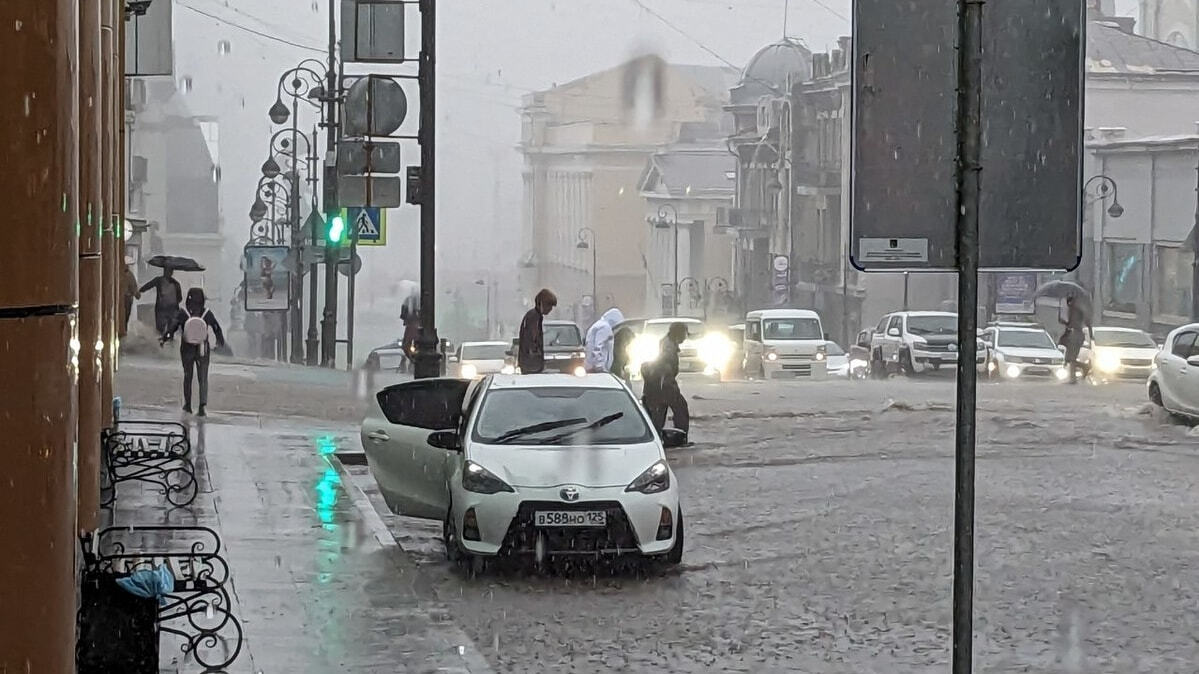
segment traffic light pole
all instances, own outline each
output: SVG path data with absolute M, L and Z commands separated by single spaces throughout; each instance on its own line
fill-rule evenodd
M 419 141 L 421 152 L 420 189 L 420 327 L 414 365 L 414 377 L 429 378 L 440 376 L 441 355 L 438 350 L 439 342 L 435 325 L 435 156 L 435 34 L 436 30 L 435 0 L 420 0 L 422 44 L 419 61 L 420 115 Z
M 337 104 L 340 97 L 336 58 L 336 3 L 328 2 L 328 61 L 326 90 L 327 120 L 327 156 L 324 168 L 324 207 L 326 227 L 333 222 L 333 218 L 339 215 L 338 176 L 335 158 L 340 137 L 340 125 L 337 119 Z M 327 240 L 325 252 L 325 302 L 321 330 L 321 366 L 334 368 L 336 357 L 336 325 L 338 298 L 337 266 L 339 251 L 333 242 Z

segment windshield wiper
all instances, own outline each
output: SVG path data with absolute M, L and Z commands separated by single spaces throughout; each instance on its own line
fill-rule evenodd
M 492 441 L 495 444 L 502 444 L 513 439 L 523 436 L 535 433 L 558 429 L 563 427 L 575 425 L 587 422 L 586 418 L 569 418 L 558 420 L 538 423 L 510 430 L 505 432 Z
M 581 428 L 575 429 L 565 433 L 559 434 L 545 440 L 546 444 L 551 444 L 562 441 L 579 433 L 598 429 L 623 417 L 624 412 L 617 412 L 601 418 Z

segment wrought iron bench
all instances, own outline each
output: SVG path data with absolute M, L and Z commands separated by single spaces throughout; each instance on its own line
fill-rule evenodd
M 181 640 L 180 651 L 208 672 L 221 672 L 237 659 L 243 646 L 243 629 L 233 612 L 229 584 L 229 566 L 221 554 L 221 540 L 215 530 L 205 527 L 133 526 L 108 528 L 83 539 L 84 587 L 80 618 L 81 647 L 87 634 L 94 641 L 102 641 L 107 634 L 96 631 L 95 622 L 116 620 L 105 614 L 118 605 L 133 604 L 127 613 L 141 614 L 141 627 L 117 631 L 119 639 L 140 642 L 140 647 L 125 652 L 140 653 L 140 661 L 146 662 L 146 670 L 157 672 L 158 647 L 161 634 L 169 634 Z M 159 602 L 139 599 L 117 587 L 115 581 L 142 569 L 150 569 L 165 564 L 175 577 L 173 589 Z M 131 624 L 138 624 L 136 614 Z M 112 646 L 105 644 L 91 648 Z
M 191 443 L 188 428 L 179 422 L 143 420 L 121 420 L 114 430 L 105 434 L 101 446 L 102 453 L 101 482 L 101 505 L 107 508 L 115 501 L 117 484 L 127 481 L 139 481 L 156 485 L 172 506 L 183 507 L 190 505 L 196 498 L 198 491 L 195 467 L 191 454 Z

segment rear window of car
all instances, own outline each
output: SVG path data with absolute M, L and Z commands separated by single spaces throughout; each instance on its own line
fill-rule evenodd
M 580 332 L 577 326 L 573 325 L 543 325 L 543 342 L 545 347 L 576 347 L 582 344 Z

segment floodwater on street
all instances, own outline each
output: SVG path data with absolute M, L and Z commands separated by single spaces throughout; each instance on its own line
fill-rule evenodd
M 435 581 L 436 594 L 499 672 L 927 672 L 947 669 L 950 640 L 954 395 L 952 380 L 941 377 L 867 382 L 684 384 L 693 406 L 693 446 L 669 454 L 681 484 L 687 536 L 684 563 L 677 572 L 582 567 L 545 574 L 503 568 L 474 577 L 444 560 L 440 524 L 384 515 L 398 542 Z M 1194 614 L 1194 567 L 1199 561 L 1199 447 L 1192 432 L 1149 406 L 1142 383 L 1072 386 L 1043 382 L 980 384 L 978 426 L 975 654 L 978 672 L 1191 672 L 1199 657 Z M 358 484 L 384 510 L 365 467 L 353 467 Z

